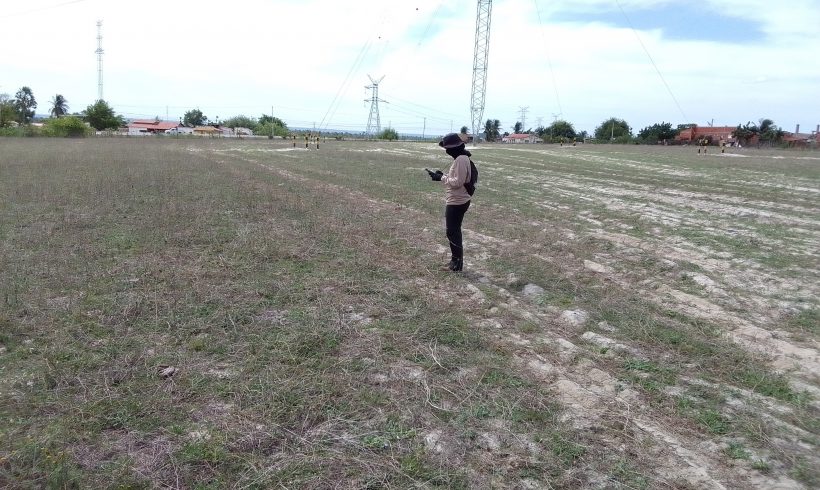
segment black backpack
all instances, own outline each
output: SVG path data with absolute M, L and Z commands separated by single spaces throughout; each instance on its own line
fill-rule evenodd
M 474 194 L 476 186 L 478 182 L 478 177 L 479 173 L 477 167 L 471 159 L 470 162 L 470 180 L 464 184 L 464 186 L 468 194 L 471 196 Z

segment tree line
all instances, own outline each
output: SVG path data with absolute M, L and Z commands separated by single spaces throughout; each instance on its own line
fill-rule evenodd
M 611 117 L 601 122 L 590 136 L 587 131 L 576 131 L 572 123 L 557 118 L 550 126 L 541 126 L 524 130 L 522 122 L 518 121 L 512 127 L 512 134 L 534 134 L 548 143 L 586 141 L 589 137 L 600 142 L 647 144 L 660 144 L 673 141 L 684 130 L 695 126 L 695 124 L 680 124 L 674 127 L 671 122 L 660 122 L 646 127 L 634 134 L 632 128 L 623 118 Z M 744 144 L 748 144 L 755 136 L 762 142 L 772 144 L 781 142 L 786 133 L 769 118 L 762 118 L 756 123 L 738 124 L 733 133 L 736 139 Z M 499 119 L 487 119 L 484 125 L 485 139 L 490 142 L 500 141 L 504 136 L 508 136 L 511 132 L 502 132 L 503 128 Z M 468 129 L 465 125 L 461 131 L 466 134 Z
M 99 100 L 88 106 L 81 112 L 70 113 L 68 101 L 62 94 L 56 94 L 49 102 L 49 117 L 45 122 L 41 134 L 48 136 L 81 136 L 88 135 L 92 128 L 97 131 L 116 130 L 126 125 L 126 119 L 115 111 L 105 100 Z M 21 134 L 28 135 L 38 134 L 30 126 L 34 119 L 38 104 L 31 87 L 23 86 L 15 94 L 13 98 L 8 94 L 0 94 L 0 135 L 6 134 L 15 135 Z M 287 136 L 289 132 L 286 122 L 268 114 L 255 119 L 242 115 L 225 119 L 220 125 L 232 128 L 242 127 L 252 130 L 254 134 L 266 136 Z M 189 127 L 209 125 L 219 125 L 218 121 L 211 121 L 198 108 L 187 111 L 180 123 Z M 16 125 L 15 131 L 2 130 Z M 156 120 L 161 120 L 157 115 Z

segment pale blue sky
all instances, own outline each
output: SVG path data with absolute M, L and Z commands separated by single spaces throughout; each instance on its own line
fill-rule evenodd
M 31 86 L 40 104 L 38 112 L 48 112 L 48 100 L 58 92 L 67 98 L 72 110 L 81 110 L 96 99 L 96 19 L 104 20 L 105 98 L 120 112 L 130 117 L 178 116 L 197 106 L 211 118 L 274 112 L 291 125 L 363 130 L 368 116 L 367 74 L 385 78 L 381 86 L 383 127 L 390 124 L 401 132 L 440 134 L 468 124 L 476 3 L 472 0 L 360 0 L 355 2 L 250 0 L 239 2 L 179 0 L 162 4 L 95 0 L 33 0 L 4 4 L 0 17 L 0 91 L 12 94 L 22 85 Z M 540 0 L 494 0 L 485 118 L 498 118 L 507 130 L 519 119 L 519 107 L 528 107 L 527 127 L 559 117 L 588 132 L 610 115 L 625 118 L 635 130 L 659 121 L 730 125 L 769 116 L 786 129 L 813 129 L 820 121 L 820 65 L 815 54 L 820 43 L 820 0 L 792 0 L 786 5 L 764 0 L 701 0 L 696 4 L 665 0 L 575 0 L 571 3 Z

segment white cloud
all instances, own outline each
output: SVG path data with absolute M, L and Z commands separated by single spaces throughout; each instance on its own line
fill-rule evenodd
M 197 105 L 210 117 L 274 111 L 293 125 L 308 126 L 332 114 L 329 126 L 362 129 L 367 119 L 367 75 L 386 76 L 381 86 L 383 124 L 391 123 L 401 131 L 420 133 L 426 116 L 427 133 L 441 133 L 468 123 L 475 8 L 474 0 L 397 2 L 376 1 L 339 2 L 327 0 L 226 2 L 182 0 L 160 3 L 85 1 L 31 14 L 5 17 L 25 9 L 7 9 L 0 35 L 0 91 L 13 93 L 21 85 L 30 85 L 41 103 L 41 113 L 54 93 L 66 95 L 73 110 L 81 110 L 96 97 L 95 21 L 102 17 L 105 54 L 105 95 L 119 111 L 135 115 L 164 116 L 166 104 L 171 118 Z M 551 21 L 561 8 L 581 12 L 618 11 L 612 0 L 576 0 L 572 2 L 538 2 L 544 26 L 539 25 L 533 0 L 496 0 L 493 10 L 486 116 L 501 119 L 507 128 L 513 125 L 519 106 L 529 106 L 528 127 L 559 112 L 579 129 L 592 130 L 598 122 L 613 115 L 627 119 L 635 129 L 660 121 L 735 124 L 767 116 L 789 129 L 796 123 L 813 127 L 820 115 L 820 100 L 816 97 L 820 68 L 813 54 L 820 42 L 820 0 L 793 0 L 787 7 L 762 0 L 703 0 L 704 10 L 757 23 L 766 37 L 745 44 L 668 39 L 661 29 L 637 32 L 688 118 L 683 117 L 632 30 L 599 23 Z M 677 2 L 662 0 L 618 0 L 626 12 L 652 7 L 673 13 Z M 30 0 L 27 9 L 55 6 L 59 0 Z

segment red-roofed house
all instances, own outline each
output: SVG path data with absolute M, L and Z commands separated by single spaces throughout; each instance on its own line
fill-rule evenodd
M 799 133 L 788 133 L 783 136 L 782 141 L 792 147 L 804 148 L 816 143 L 817 134 Z
M 737 127 L 705 127 L 693 126 L 693 127 L 681 130 L 675 140 L 682 143 L 697 143 L 703 139 L 707 139 L 713 144 L 719 145 L 722 142 L 729 144 L 734 141 L 733 134 Z
M 139 135 L 163 133 L 169 130 L 177 128 L 182 125 L 177 122 L 169 122 L 153 120 L 134 120 L 128 124 L 128 135 Z

